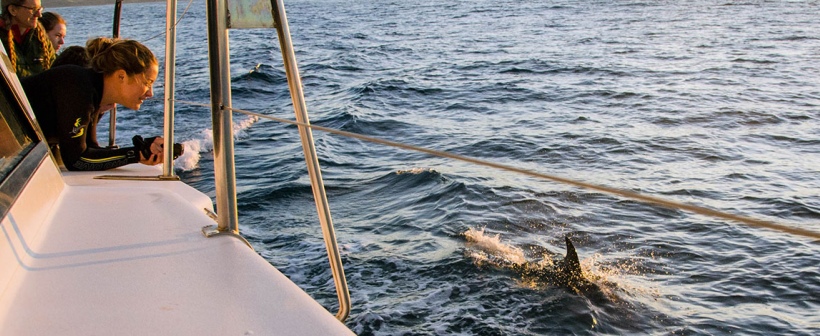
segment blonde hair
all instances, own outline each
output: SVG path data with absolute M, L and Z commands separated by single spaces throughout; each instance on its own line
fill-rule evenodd
M 21 6 L 26 0 L 0 0 L 0 6 L 2 6 L 2 11 L 0 11 L 0 17 L 3 21 L 4 26 L 0 30 L 0 37 L 11 62 L 12 67 L 16 69 L 17 65 L 17 56 L 14 45 L 13 34 L 10 28 L 11 26 L 12 16 L 8 9 L 10 5 Z M 55 57 L 55 53 L 50 41 L 47 36 L 46 30 L 38 19 L 38 24 L 33 28 L 35 36 L 39 42 L 42 48 L 42 58 L 43 70 L 49 69 L 53 60 Z
M 129 75 L 133 75 L 145 73 L 151 66 L 159 64 L 151 50 L 139 42 L 128 39 L 117 39 L 102 37 L 89 39 L 86 44 L 86 51 L 90 59 L 90 67 L 96 71 L 108 75 L 118 70 L 122 69 Z

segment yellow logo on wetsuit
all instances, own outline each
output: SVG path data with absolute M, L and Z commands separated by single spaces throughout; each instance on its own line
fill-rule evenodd
M 82 119 L 82 118 L 77 118 L 73 126 L 74 126 L 71 132 L 69 133 L 73 139 L 74 138 L 81 137 L 84 133 L 84 127 L 81 127 Z

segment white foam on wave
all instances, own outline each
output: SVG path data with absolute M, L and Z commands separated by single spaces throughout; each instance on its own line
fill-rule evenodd
M 647 295 L 655 297 L 659 296 L 659 291 L 655 288 L 628 280 L 629 276 L 642 275 L 640 261 L 634 258 L 629 258 L 614 262 L 605 262 L 603 254 L 597 253 L 590 254 L 581 252 L 586 258 L 581 257 L 580 261 L 584 276 L 590 281 L 598 285 L 602 292 L 613 301 L 617 300 L 619 292 L 627 292 Z M 502 241 L 499 234 L 494 235 L 485 233 L 485 228 L 470 228 L 462 234 L 467 239 L 467 248 L 466 255 L 477 264 L 510 269 L 515 265 L 522 265 L 526 263 L 531 269 L 548 268 L 554 268 L 553 256 L 557 255 L 563 258 L 564 252 L 550 253 L 545 254 L 535 260 L 528 260 L 522 249 Z M 532 279 L 522 278 L 518 282 L 522 287 L 539 288 L 543 287 L 543 282 L 536 282 Z
M 435 172 L 435 170 L 431 168 L 424 168 L 416 167 L 418 168 L 413 168 L 405 170 L 398 170 L 397 169 L 396 174 L 400 175 L 403 174 L 413 174 L 415 175 L 427 172 Z
M 503 243 L 500 238 L 500 234 L 491 235 L 485 233 L 485 228 L 478 229 L 470 228 L 463 234 L 468 241 L 470 249 L 469 256 L 479 263 L 485 262 L 498 263 L 498 261 L 515 264 L 522 264 L 526 262 L 524 251 L 517 247 Z
M 189 171 L 197 168 L 202 154 L 213 150 L 213 133 L 211 129 L 205 129 L 192 139 L 186 140 L 181 143 L 184 147 L 184 154 L 175 160 L 175 169 L 183 171 Z M 258 121 L 260 117 L 254 116 L 249 116 L 233 123 L 233 135 L 235 139 L 239 139 L 245 135 L 245 131 Z

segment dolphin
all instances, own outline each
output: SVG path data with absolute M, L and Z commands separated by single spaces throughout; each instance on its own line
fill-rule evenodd
M 530 263 L 516 264 L 512 268 L 525 277 L 529 277 L 558 286 L 566 287 L 577 293 L 585 292 L 598 287 L 586 278 L 585 278 L 582 270 L 576 249 L 568 236 L 565 236 L 566 248 L 566 254 L 563 260 L 559 261 L 552 267 L 532 266 Z
M 562 262 L 559 266 L 561 274 L 566 278 L 570 280 L 585 280 L 583 274 L 577 252 L 569 237 L 570 236 L 565 236 L 566 248 L 566 253 L 565 257 Z
M 585 294 L 602 290 L 599 286 L 591 281 L 583 272 L 577 252 L 569 236 L 565 236 L 566 254 L 562 260 L 552 260 L 553 257 L 547 257 L 550 262 L 548 266 L 544 263 L 528 261 L 520 249 L 501 243 L 497 237 L 490 239 L 489 244 L 481 244 L 486 240 L 483 235 L 483 230 L 475 232 L 471 230 L 472 234 L 466 235 L 468 242 L 477 242 L 475 248 L 484 252 L 476 262 L 481 263 L 487 263 L 496 267 L 513 271 L 527 281 L 532 283 L 566 288 L 578 294 Z M 555 255 L 548 251 L 545 251 L 545 255 Z M 513 253 L 517 251 L 521 253 Z

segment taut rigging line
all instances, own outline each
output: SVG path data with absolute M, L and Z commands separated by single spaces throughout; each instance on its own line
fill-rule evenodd
M 533 177 L 540 178 L 587 189 L 599 191 L 672 209 L 683 210 L 707 216 L 735 221 L 749 226 L 765 228 L 814 239 L 816 241 L 820 241 L 820 233 L 808 230 L 783 225 L 768 221 L 727 213 L 704 207 L 664 199 L 652 196 L 645 195 L 630 191 L 598 185 L 520 168 L 442 151 L 435 150 L 359 134 L 326 127 L 313 125 L 229 107 L 223 107 L 224 109 L 239 113 L 288 124 L 306 127 L 321 131 L 389 146 L 425 153 L 435 156 L 447 158 L 518 173 Z M 175 100 L 182 103 L 210 108 L 210 105 L 187 101 Z

